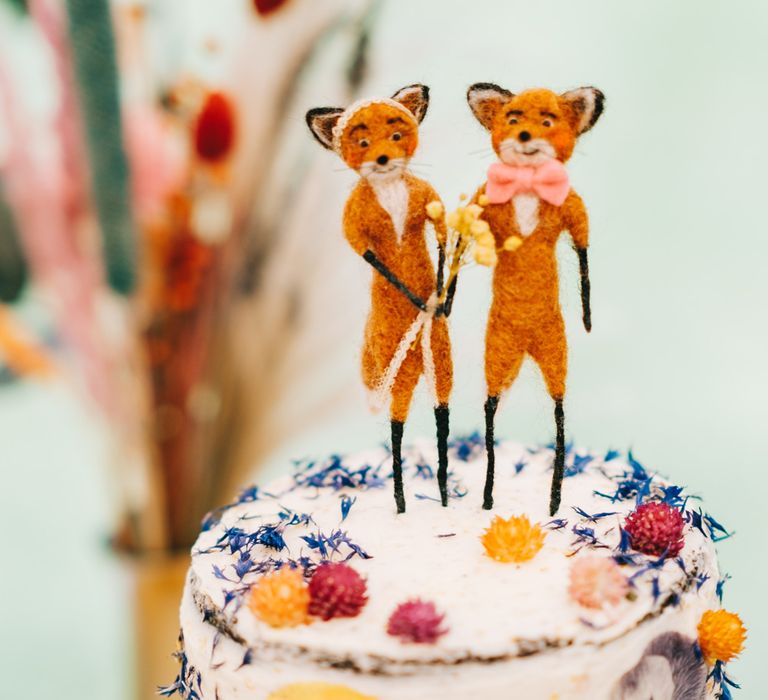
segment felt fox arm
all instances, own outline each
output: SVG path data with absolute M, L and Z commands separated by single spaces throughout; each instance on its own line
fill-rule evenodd
M 433 222 L 438 243 L 438 260 L 437 289 L 438 295 L 442 295 L 444 280 L 444 268 L 446 260 L 447 225 L 444 211 L 437 219 L 433 219 Z M 457 286 L 458 280 L 458 271 L 451 282 L 446 294 L 445 300 L 436 313 L 437 317 L 444 315 L 446 318 L 450 316 Z M 436 192 L 430 187 L 429 189 L 431 201 L 438 201 L 443 204 Z
M 453 279 L 447 291 L 446 299 L 443 305 L 442 310 L 440 315 L 445 315 L 447 319 L 450 315 L 452 310 L 452 306 L 457 286 L 458 278 L 458 272 Z
M 442 294 L 444 285 L 446 256 L 446 244 L 447 230 L 443 213 L 437 220 L 433 220 L 433 222 L 438 243 L 437 284 L 437 294 L 439 298 Z M 443 305 L 437 312 L 438 316 L 445 314 L 446 316 L 450 313 L 449 298 L 453 296 L 449 293 L 446 297 L 446 301 Z M 455 292 L 456 279 L 451 282 L 451 287 Z
M 345 209 L 343 222 L 344 234 L 353 250 L 360 255 L 389 282 L 402 293 L 418 308 L 422 311 L 426 310 L 426 303 L 416 295 L 403 283 L 389 269 L 370 248 L 370 240 L 363 227 L 359 225 L 356 210 L 358 205 L 353 195 L 348 201 Z
M 577 248 L 580 266 L 581 290 L 582 305 L 584 326 L 586 331 L 590 332 L 592 327 L 590 297 L 590 285 L 587 248 Z
M 375 254 L 370 248 L 363 253 L 363 258 L 387 280 L 391 284 L 402 293 L 418 308 L 422 311 L 427 311 L 427 304 L 410 290 L 404 283 L 397 278 Z
M 588 248 L 588 216 L 582 200 L 572 189 L 563 205 L 563 215 L 564 221 L 573 240 L 579 258 L 583 320 L 585 329 L 590 333 L 592 325 L 591 319 L 590 284 L 587 246 Z
M 577 249 L 586 249 L 588 245 L 588 238 L 589 228 L 587 211 L 581 198 L 575 191 L 571 190 L 562 206 L 562 213 L 563 221 L 569 232 Z
M 425 209 L 434 229 L 438 247 L 437 284 L 437 290 L 438 296 L 442 293 L 444 280 L 445 248 L 447 237 L 447 228 L 445 220 L 445 215 L 443 203 L 439 196 L 431 186 L 427 183 L 423 183 L 426 204 Z M 429 211 L 433 203 L 439 204 L 439 214 Z
M 346 203 L 343 218 L 343 228 L 344 234 L 348 242 L 354 251 L 362 257 L 370 247 L 370 242 L 369 237 L 364 227 L 360 225 L 358 209 L 360 205 L 354 193 Z
M 437 294 L 439 298 L 442 294 L 444 281 L 444 269 L 446 257 L 445 252 L 445 247 L 438 245 L 438 256 L 437 279 Z
M 438 245 L 437 284 L 437 292 L 438 296 L 442 295 L 445 276 L 445 272 L 447 231 L 444 208 L 442 212 L 438 217 L 430 217 L 433 224 Z M 446 299 L 442 306 L 436 310 L 436 317 L 443 315 L 449 316 L 451 311 L 453 299 L 455 293 L 457 282 L 456 276 L 451 283 L 450 287 L 446 295 Z M 426 202 L 438 202 L 442 205 L 442 200 L 432 187 L 426 184 Z
M 443 212 L 438 216 L 434 217 L 430 216 L 435 232 L 438 244 L 441 248 L 445 247 L 447 236 L 447 229 L 443 204 L 439 196 L 431 186 L 424 182 L 426 193 L 425 199 L 426 203 L 439 202 Z

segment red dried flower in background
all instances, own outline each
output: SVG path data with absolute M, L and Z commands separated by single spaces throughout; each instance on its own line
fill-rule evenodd
M 236 123 L 234 107 L 229 98 L 221 92 L 213 92 L 208 95 L 195 123 L 193 132 L 195 153 L 202 159 L 211 162 L 219 162 L 230 154 L 235 140 L 236 132 Z
M 434 603 L 415 599 L 400 604 L 391 615 L 388 622 L 387 631 L 389 635 L 399 637 L 401 641 L 424 644 L 433 644 L 443 635 L 447 633 L 448 629 L 441 627 L 445 616 L 438 612 Z
M 309 584 L 310 601 L 309 608 L 310 615 L 319 617 L 326 621 L 336 617 L 354 617 L 359 614 L 367 602 L 367 585 L 364 579 L 349 565 L 342 563 L 326 563 L 317 568 Z
M 281 8 L 285 4 L 287 0 L 254 0 L 254 6 L 256 10 L 260 15 L 265 16 L 270 14 Z
M 685 523 L 679 510 L 663 503 L 647 503 L 637 507 L 635 511 L 628 516 L 623 527 L 630 537 L 630 541 L 632 548 L 647 555 L 660 556 L 666 552 L 668 556 L 676 556 L 682 549 L 684 545 L 683 532 Z

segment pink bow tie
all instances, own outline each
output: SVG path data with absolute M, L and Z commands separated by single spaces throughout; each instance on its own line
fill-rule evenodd
M 534 193 L 542 199 L 556 206 L 562 205 L 568 195 L 570 188 L 567 170 L 559 160 L 551 160 L 537 167 L 515 166 L 499 162 L 494 163 L 488 168 L 487 177 L 486 194 L 490 203 L 496 204 L 505 203 L 511 200 L 515 195 L 525 193 Z

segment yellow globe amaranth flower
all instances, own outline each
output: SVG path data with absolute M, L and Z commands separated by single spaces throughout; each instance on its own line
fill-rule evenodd
M 376 698 L 361 694 L 345 686 L 320 683 L 299 683 L 286 686 L 269 695 L 268 700 L 376 700 Z
M 497 263 L 498 257 L 494 247 L 481 245 L 476 245 L 473 255 L 475 260 L 478 264 L 490 267 L 494 266 Z
M 248 600 L 248 606 L 257 618 L 272 627 L 279 628 L 295 627 L 304 624 L 308 624 L 311 620 L 308 611 L 310 599 L 309 591 L 300 570 L 286 567 L 276 572 L 263 576 L 252 588 Z
M 492 236 L 488 222 L 484 220 L 479 219 L 472 222 L 470 226 L 470 233 L 477 238 L 489 234 Z
M 490 231 L 479 234 L 476 239 L 476 244 L 481 247 L 486 247 L 495 250 L 495 240 L 492 233 Z
M 520 516 L 511 516 L 508 520 L 496 515 L 481 539 L 487 555 L 496 561 L 506 563 L 521 563 L 533 559 L 543 546 L 546 534 L 538 523 L 532 524 L 526 515 Z
M 466 216 L 468 217 L 468 223 L 477 220 L 483 211 L 483 207 L 476 203 L 471 203 L 465 207 Z
M 440 218 L 444 215 L 444 207 L 442 203 L 438 200 L 434 200 L 429 202 L 426 206 L 426 212 L 429 218 L 434 221 Z
M 448 226 L 454 229 L 458 229 L 461 223 L 461 214 L 459 210 L 456 210 L 449 213 L 446 217 L 446 222 Z
M 727 662 L 737 657 L 743 649 L 746 638 L 746 630 L 739 615 L 725 610 L 708 610 L 703 614 L 698 626 L 698 641 L 704 658 L 709 665 L 713 665 L 717 661 Z

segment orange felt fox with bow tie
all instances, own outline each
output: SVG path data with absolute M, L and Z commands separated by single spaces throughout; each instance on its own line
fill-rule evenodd
M 434 395 L 438 453 L 438 481 L 442 505 L 448 505 L 447 479 L 449 419 L 448 401 L 452 386 L 452 363 L 445 304 L 438 308 L 436 300 L 442 290 L 442 270 L 445 257 L 446 225 L 438 196 L 428 183 L 411 175 L 406 168 L 418 145 L 418 128 L 428 108 L 429 92 L 425 85 L 410 85 L 388 98 L 362 100 L 346 108 L 317 108 L 307 112 L 307 124 L 318 142 L 337 153 L 361 178 L 347 201 L 344 214 L 344 233 L 352 248 L 374 268 L 370 313 L 366 327 L 362 359 L 363 380 L 376 399 L 390 397 L 391 429 L 395 499 L 398 513 L 405 512 L 402 472 L 401 444 L 412 395 L 420 377 L 424 375 Z M 436 277 L 426 243 L 425 228 L 429 220 L 434 224 L 438 245 L 438 272 Z M 429 216 L 427 208 L 439 212 Z
M 603 109 L 604 94 L 589 86 L 558 95 L 547 89 L 534 89 L 515 94 L 494 84 L 480 83 L 470 86 L 467 95 L 469 106 L 480 123 L 490 132 L 493 148 L 501 161 L 490 166 L 486 181 L 474 198 L 485 207 L 481 217 L 488 222 L 499 251 L 493 282 L 493 299 L 487 324 L 485 362 L 487 397 L 485 406 L 487 469 L 483 508 L 492 508 L 495 457 L 494 448 L 494 421 L 500 395 L 514 383 L 526 354 L 537 361 L 555 405 L 556 436 L 554 470 L 549 510 L 553 516 L 559 509 L 565 458 L 564 412 L 563 407 L 567 369 L 567 344 L 559 300 L 557 263 L 554 250 L 560 234 L 566 229 L 572 238 L 580 263 L 584 329 L 591 331 L 590 292 L 587 251 L 588 239 L 588 217 L 581 198 L 571 189 L 564 164 L 572 154 L 577 138 L 595 124 Z

